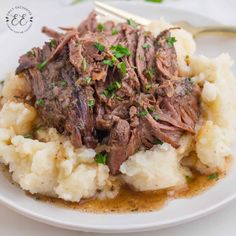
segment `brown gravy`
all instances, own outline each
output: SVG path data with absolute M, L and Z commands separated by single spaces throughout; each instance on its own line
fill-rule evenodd
M 79 203 L 74 203 L 65 201 L 61 199 L 43 196 L 38 194 L 33 195 L 27 192 L 26 193 L 27 195 L 32 197 L 37 200 L 48 202 L 59 206 L 82 211 L 86 212 L 101 213 L 105 213 L 114 212 L 118 213 L 139 212 L 146 212 L 155 211 L 163 207 L 170 200 L 178 198 L 189 198 L 201 193 L 207 189 L 212 186 L 221 178 L 226 174 L 221 174 L 217 179 L 213 179 L 209 180 L 207 175 L 201 175 L 198 173 L 194 173 L 194 180 L 189 181 L 187 189 L 173 195 L 170 194 L 170 190 L 163 190 L 144 192 L 137 192 L 131 189 L 127 186 L 123 186 L 120 191 L 117 197 L 113 199 L 104 200 L 100 200 L 94 199 L 83 200 Z M 2 173 L 6 176 L 9 181 L 14 184 L 12 180 L 7 167 L 3 165 L 0 165 L 0 169 Z
M 60 206 L 74 209 L 87 212 L 104 213 L 114 212 L 118 213 L 139 212 L 148 212 L 157 210 L 163 207 L 170 200 L 176 198 L 187 198 L 192 197 L 202 192 L 215 184 L 218 180 L 224 176 L 224 173 L 217 179 L 208 180 L 208 176 L 202 175 L 195 173 L 195 178 L 188 183 L 188 188 L 180 193 L 173 196 L 169 195 L 170 191 L 164 190 L 153 191 L 145 192 L 136 192 L 125 185 L 121 188 L 120 192 L 116 198 L 107 200 L 99 200 L 95 199 L 85 200 L 79 203 L 73 203 L 64 201 L 64 200 L 37 195 L 32 195 L 35 199 L 44 201 L 52 203 Z

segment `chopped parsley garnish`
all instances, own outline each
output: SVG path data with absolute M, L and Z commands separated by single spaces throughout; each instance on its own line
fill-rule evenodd
M 144 57 L 139 54 L 138 56 L 139 60 L 143 61 L 144 59 Z
M 171 47 L 174 46 L 174 43 L 177 42 L 176 38 L 174 37 L 168 37 L 166 40 L 167 44 Z
M 105 25 L 100 23 L 97 25 L 97 29 L 101 32 L 103 32 L 105 29 Z
M 138 24 L 132 19 L 127 19 L 127 23 L 134 28 L 137 28 L 138 26 Z
M 193 78 L 187 78 L 187 81 L 192 84 L 194 83 L 192 79 Z
M 39 126 L 35 128 L 35 130 L 36 132 L 41 131 L 44 129 L 42 125 L 39 125 Z
M 87 76 L 85 79 L 86 83 L 89 84 L 90 84 L 91 80 L 91 77 Z
M 118 89 L 122 88 L 121 87 L 121 83 L 117 81 L 113 82 L 113 83 L 109 85 L 107 89 L 109 90 L 107 91 L 112 91 Z
M 143 44 L 143 48 L 146 49 L 150 48 L 150 45 L 148 43 L 144 43 L 146 44 Z
M 147 83 L 145 87 L 147 91 L 149 91 L 151 87 L 151 84 L 149 83 Z
M 116 97 L 115 96 L 115 92 L 119 89 L 121 88 L 121 83 L 117 81 L 112 82 L 114 83 L 109 84 L 107 88 L 104 90 L 102 94 L 107 97 L 110 96 L 110 98 Z
M 191 176 L 185 176 L 186 181 L 189 183 L 193 181 L 195 179 Z
M 206 178 L 209 180 L 211 180 L 218 179 L 219 175 L 218 173 L 214 173 L 210 175 Z
M 44 69 L 46 66 L 48 62 L 48 60 L 47 60 L 43 61 L 43 62 L 38 64 L 37 67 L 37 69 L 41 71 L 44 70 Z
M 64 87 L 66 87 L 68 83 L 67 81 L 63 80 L 62 80 L 58 82 L 59 86 Z
M 154 142 L 154 144 L 158 145 L 162 145 L 163 143 L 164 142 L 159 139 L 156 139 Z
M 106 59 L 108 60 L 104 60 L 103 59 L 102 64 L 109 65 L 111 67 L 112 67 L 114 66 L 114 62 L 112 60 Z
M 40 99 L 36 100 L 36 105 L 41 106 L 42 106 L 46 103 L 45 102 L 43 99 Z
M 56 48 L 57 44 L 56 40 L 54 39 L 53 38 L 50 42 L 51 49 L 52 48 Z
M 86 71 L 87 67 L 87 63 L 85 58 L 83 58 L 82 63 L 83 72 L 84 71 Z
M 149 78 L 152 79 L 153 78 L 155 74 L 155 70 L 153 68 L 149 68 L 145 70 L 146 73 Z
M 70 4 L 70 5 L 74 5 L 82 2 L 84 0 L 73 0 Z
M 107 158 L 108 156 L 106 152 L 103 152 L 96 154 L 95 159 L 96 163 L 102 164 L 106 165 L 107 163 Z
M 117 29 L 116 28 L 112 28 L 112 35 L 117 35 L 119 33 Z
M 124 56 L 129 56 L 130 54 L 130 50 L 126 47 L 124 47 L 120 44 L 116 45 L 112 45 L 110 48 L 110 49 L 114 56 L 118 59 L 123 57 Z
M 94 99 L 90 99 L 89 101 L 88 99 L 88 105 L 91 109 L 95 104 L 95 100 Z
M 115 98 L 120 101 L 123 101 L 125 99 L 121 97 L 116 95 Z
M 157 122 L 160 118 L 156 113 L 153 117 Z
M 148 109 L 150 112 L 154 112 L 155 110 L 156 109 L 152 106 L 153 107 L 148 107 Z
M 97 42 L 94 44 L 94 45 L 97 50 L 101 52 L 103 52 L 105 50 L 105 46 Z
M 140 111 L 138 114 L 140 117 L 144 117 L 149 113 L 145 110 Z
M 29 134 L 24 135 L 24 138 L 31 139 L 33 138 L 33 136 L 30 132 Z
M 121 63 L 118 63 L 117 67 L 121 72 L 122 76 L 125 76 L 127 71 L 126 68 L 126 64 L 123 62 L 119 62 Z
M 144 0 L 147 2 L 160 3 L 161 3 L 165 0 Z
M 107 97 L 108 97 L 109 93 L 109 91 L 108 90 L 104 90 L 102 94 Z
M 35 58 L 36 55 L 34 50 L 31 50 L 27 52 L 27 55 L 30 56 L 34 56 Z

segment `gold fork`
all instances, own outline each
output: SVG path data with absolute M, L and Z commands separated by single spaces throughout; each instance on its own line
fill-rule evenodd
M 111 17 L 115 19 L 123 20 L 132 19 L 137 23 L 144 26 L 148 26 L 151 22 L 151 20 L 132 14 L 123 10 L 119 9 L 107 4 L 97 1 L 94 2 L 95 6 L 95 10 L 98 14 Z M 177 22 L 173 22 L 173 24 L 182 28 L 190 32 L 195 37 L 203 33 L 211 33 L 215 32 L 228 33 L 232 33 L 236 34 L 236 26 L 226 26 L 222 25 L 218 26 L 206 26 L 198 27 L 191 24 L 185 21 L 181 21 Z

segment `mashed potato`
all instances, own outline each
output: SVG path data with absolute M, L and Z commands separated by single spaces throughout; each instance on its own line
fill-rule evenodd
M 9 102 L 5 103 L 0 113 L 0 161 L 6 165 L 9 165 L 9 169 L 12 174 L 13 180 L 20 185 L 23 189 L 33 193 L 38 193 L 50 196 L 56 196 L 63 199 L 71 201 L 80 201 L 81 198 L 86 198 L 94 196 L 99 189 L 99 198 L 113 198 L 118 194 L 119 186 L 109 175 L 109 170 L 107 166 L 95 163 L 94 158 L 96 154 L 94 150 L 85 148 L 75 149 L 71 143 L 63 137 L 58 134 L 55 129 L 51 129 L 40 132 L 38 136 L 38 140 L 34 140 L 21 136 L 32 130 L 32 125 L 36 118 L 36 112 L 33 107 L 22 103 Z
M 132 156 L 125 162 L 121 165 L 120 169 L 122 173 L 125 181 L 135 187 L 135 189 L 143 191 L 150 190 L 155 190 L 167 188 L 172 187 L 177 187 L 185 184 L 185 178 L 184 174 L 183 167 L 181 167 L 177 157 L 177 153 L 175 149 L 170 145 L 166 143 L 162 145 L 156 145 L 151 149 L 146 151 L 142 151 L 138 152 Z
M 202 88 L 202 97 L 201 101 L 202 115 L 202 123 L 196 136 L 196 152 L 201 162 L 209 167 L 223 171 L 226 169 L 226 158 L 232 155 L 231 145 L 233 140 L 235 137 L 235 130 L 236 124 L 235 120 L 236 112 L 236 81 L 230 69 L 233 64 L 228 54 L 223 54 L 216 58 L 212 59 L 202 56 L 198 56 L 191 59 L 190 65 L 194 79 Z
M 14 97 L 29 93 L 31 89 L 26 86 L 24 78 L 12 77 L 7 80 L 1 92 L 3 106 L 0 112 L 0 162 L 8 166 L 15 182 L 19 184 L 21 188 L 30 192 L 61 198 L 65 200 L 78 202 L 83 198 L 96 197 L 100 199 L 113 198 L 118 194 L 121 183 L 125 182 L 139 191 L 166 189 L 179 189 L 186 186 L 186 176 L 192 176 L 190 169 L 183 167 L 181 160 L 188 158 L 190 152 L 194 153 L 194 163 L 191 167 L 205 174 L 226 170 L 226 158 L 232 155 L 231 146 L 232 142 L 235 137 L 236 97 L 236 82 L 230 70 L 232 62 L 228 54 L 223 54 L 216 58 L 211 59 L 204 56 L 193 56 L 196 46 L 191 34 L 183 30 L 171 30 L 172 35 L 177 39 L 175 46 L 177 54 L 180 73 L 183 76 L 188 76 L 201 87 L 201 117 L 195 136 L 189 134 L 182 136 L 179 149 L 175 149 L 169 144 L 156 145 L 152 149 L 137 152 L 121 165 L 120 170 L 121 174 L 116 177 L 109 175 L 109 169 L 106 165 L 98 164 L 93 160 L 96 154 L 95 150 L 84 147 L 76 149 L 65 136 L 61 135 L 53 128 L 35 131 L 35 140 L 28 138 L 37 120 L 37 114 L 34 108 L 21 102 L 17 102 Z M 163 30 L 173 26 L 163 20 L 153 22 L 148 28 L 156 34 Z M 185 61 L 188 56 L 188 62 Z
M 178 65 L 179 65 L 179 72 L 181 76 L 189 76 L 191 71 L 190 67 L 187 65 L 186 61 L 186 57 L 191 57 L 194 53 L 196 49 L 196 45 L 192 35 L 188 32 L 182 29 L 174 29 L 172 30 L 171 31 L 171 35 L 176 38 L 175 49 L 176 49 Z M 162 18 L 160 20 L 154 21 L 148 26 L 148 30 L 152 31 L 155 35 L 157 35 L 162 31 L 166 29 L 176 27 L 167 22 Z

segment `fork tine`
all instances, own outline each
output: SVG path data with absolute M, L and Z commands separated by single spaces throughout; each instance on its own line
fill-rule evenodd
M 149 25 L 151 21 L 145 18 L 135 15 L 119 9 L 111 6 L 107 4 L 97 1 L 94 2 L 96 9 L 100 9 L 104 11 L 109 13 L 110 15 L 115 16 L 121 18 L 125 20 L 128 19 L 132 19 L 137 23 L 145 26 Z
M 98 13 L 100 15 L 108 17 L 113 19 L 116 20 L 120 21 L 121 20 L 125 20 L 123 18 L 119 17 L 116 16 L 100 8 L 95 7 L 94 9 L 96 13 Z

